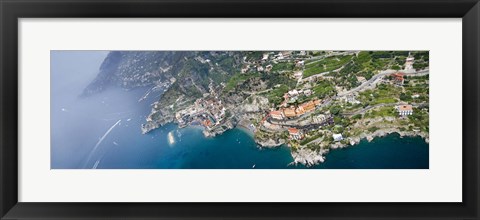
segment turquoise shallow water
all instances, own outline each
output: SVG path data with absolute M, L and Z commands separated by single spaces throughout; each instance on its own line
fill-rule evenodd
M 252 169 L 255 164 L 255 169 L 283 169 L 306 168 L 302 166 L 286 166 L 293 160 L 288 147 L 284 146 L 273 149 L 259 149 L 249 133 L 241 129 L 234 129 L 214 138 L 205 138 L 199 128 L 185 128 L 179 130 L 175 124 L 168 124 L 145 135 L 141 134 L 140 127 L 151 110 L 150 104 L 159 98 L 160 92 L 150 94 L 146 100 L 138 101 L 148 88 L 144 88 L 127 91 L 116 88 L 111 88 L 99 94 L 86 98 L 77 97 L 82 90 L 95 75 L 103 57 L 93 52 L 56 52 L 52 54 L 51 99 L 51 168 L 56 169 L 179 169 Z M 371 142 L 363 141 L 356 146 L 333 150 L 326 156 L 326 162 L 312 168 L 325 169 L 429 169 L 429 146 L 420 137 L 409 137 L 401 138 L 396 133 L 385 137 L 375 139 Z M 169 133 L 174 141 L 169 141 Z

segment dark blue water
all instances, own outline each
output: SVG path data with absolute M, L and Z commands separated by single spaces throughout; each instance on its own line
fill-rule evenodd
M 398 134 L 394 133 L 380 138 L 376 138 L 369 142 L 367 140 L 363 140 L 357 145 L 341 149 L 335 149 L 330 151 L 326 156 L 326 161 L 315 168 L 352 169 L 381 169 L 385 168 L 394 169 L 429 169 L 429 145 L 420 137 L 402 137 Z
M 234 129 L 214 138 L 205 138 L 199 128 L 189 128 L 178 129 L 175 124 L 168 124 L 145 135 L 141 134 L 140 125 L 145 122 L 145 118 L 150 112 L 150 104 L 158 98 L 161 92 L 151 93 L 146 100 L 138 101 L 145 93 L 148 88 L 144 88 L 127 91 L 117 88 L 113 88 L 88 98 L 77 98 L 81 91 L 95 75 L 98 68 L 105 55 L 98 52 L 63 52 L 52 52 L 51 135 L 51 168 L 56 169 L 92 169 L 149 169 L 153 168 L 222 169 L 251 169 L 255 164 L 255 169 L 306 168 L 302 166 L 286 166 L 293 161 L 288 147 L 284 146 L 273 149 L 259 149 L 253 140 L 252 134 L 240 129 Z M 332 150 L 327 156 L 326 162 L 313 168 L 365 168 L 389 169 L 400 168 L 428 168 L 429 161 L 428 146 L 421 138 L 415 137 L 402 138 L 394 134 L 381 138 L 375 139 L 371 142 L 362 141 L 359 145 L 343 149 Z

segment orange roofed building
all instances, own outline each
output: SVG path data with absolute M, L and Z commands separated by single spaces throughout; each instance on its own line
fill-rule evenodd
M 291 139 L 297 140 L 301 140 L 303 138 L 303 134 L 302 133 L 299 129 L 293 128 L 288 128 L 288 131 Z
M 295 109 L 291 108 L 286 108 L 288 109 L 284 109 L 284 112 L 283 110 L 285 116 L 288 117 L 294 117 L 296 116 Z
M 299 106 L 299 110 L 300 109 L 304 112 L 310 112 L 314 110 L 315 109 L 315 105 L 314 101 L 310 101 L 305 103 L 304 103 Z
M 207 119 L 203 121 L 203 125 L 206 127 L 211 127 L 212 126 L 212 122 L 208 119 Z
M 404 73 L 398 72 L 396 73 L 391 75 L 393 78 L 394 83 L 398 85 L 403 85 L 404 83 Z
M 284 119 L 284 115 L 283 112 L 279 111 L 273 111 L 271 112 L 270 113 L 271 117 L 278 120 L 282 120 Z
M 397 107 L 398 109 L 399 114 L 400 116 L 411 115 L 413 114 L 413 109 L 412 105 L 401 105 Z

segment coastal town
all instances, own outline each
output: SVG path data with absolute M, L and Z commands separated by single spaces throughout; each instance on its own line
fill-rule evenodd
M 171 75 L 160 84 L 155 85 L 165 91 L 161 99 L 152 104 L 152 111 L 142 126 L 142 132 L 146 133 L 168 123 L 177 123 L 179 127 L 195 126 L 201 128 L 206 137 L 214 137 L 234 128 L 244 129 L 251 134 L 260 148 L 272 148 L 284 145 L 290 147 L 293 160 L 291 165 L 313 166 L 323 162 L 328 158 L 328 152 L 333 149 L 356 145 L 363 139 L 370 141 L 374 138 L 397 132 L 402 136 L 421 136 L 428 144 L 429 138 L 429 51 L 254 51 L 246 53 L 225 55 L 218 52 L 199 54 L 183 59 L 217 74 L 208 77 L 202 82 L 207 86 L 201 86 L 199 80 L 185 74 Z M 223 61 L 231 57 L 236 57 L 235 64 L 228 71 L 213 59 L 224 55 Z M 172 66 L 164 65 L 162 69 L 172 69 Z

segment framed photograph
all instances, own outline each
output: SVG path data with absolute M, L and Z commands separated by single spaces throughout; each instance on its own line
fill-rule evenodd
M 479 219 L 478 95 L 480 6 L 476 0 L 458 1 L 438 0 L 418 1 L 245 1 L 100 1 L 78 0 L 50 1 L 7 1 L 1 1 L 1 93 L 0 97 L 1 155 L 0 219 L 97 219 L 101 218 L 154 219 L 222 219 L 229 218 L 262 219 L 413 219 Z

